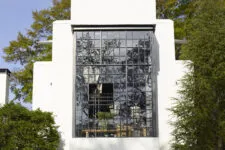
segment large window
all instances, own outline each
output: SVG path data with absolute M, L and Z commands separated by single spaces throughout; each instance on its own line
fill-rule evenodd
M 98 31 L 79 31 L 75 32 L 76 40 L 76 88 L 75 127 L 76 137 L 146 137 L 155 136 L 155 130 L 156 118 L 153 110 L 155 104 L 152 96 L 153 92 L 152 78 L 154 78 L 152 60 L 152 40 L 155 34 L 151 31 L 107 31 L 102 30 Z

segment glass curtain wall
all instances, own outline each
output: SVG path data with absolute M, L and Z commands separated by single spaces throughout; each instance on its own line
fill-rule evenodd
M 154 118 L 152 109 L 154 105 L 152 95 L 152 42 L 155 34 L 151 31 L 107 31 L 102 30 L 98 31 L 75 31 L 76 41 L 76 83 L 75 88 L 76 92 L 75 121 L 75 127 L 76 137 L 152 137 L 155 129 L 153 125 L 155 120 Z

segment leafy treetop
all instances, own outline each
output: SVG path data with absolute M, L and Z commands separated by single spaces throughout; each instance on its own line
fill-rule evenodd
M 34 21 L 30 27 L 25 34 L 19 32 L 16 40 L 10 42 L 9 46 L 4 48 L 5 55 L 4 58 L 6 62 L 14 63 L 18 63 L 21 65 L 20 69 L 14 71 L 11 80 L 11 89 L 15 96 L 13 100 L 21 100 L 27 102 L 32 102 L 32 93 L 33 71 L 33 63 L 37 61 L 50 61 L 52 56 L 51 49 L 52 49 L 51 45 L 41 45 L 37 42 L 39 41 L 52 39 L 52 25 L 53 21 L 58 20 L 66 20 L 70 19 L 70 0 L 60 0 L 62 1 L 53 0 L 53 7 L 39 11 L 33 11 L 33 17 Z
M 15 104 L 11 102 L 11 103 L 4 105 L 4 107 L 0 107 L 0 148 L 3 149 L 36 149 L 49 150 L 56 149 L 58 148 L 60 139 L 57 130 L 57 126 L 56 126 L 53 118 L 52 113 L 46 112 L 42 112 L 41 110 L 31 111 L 25 108 L 18 104 Z
M 196 0 L 193 4 L 195 11 L 194 15 L 187 25 L 188 30 L 190 31 L 187 37 L 188 43 L 182 46 L 182 58 L 192 60 L 186 64 L 190 71 L 181 82 L 182 87 L 179 91 L 180 96 L 175 100 L 175 106 L 171 109 L 176 119 L 176 120 L 173 124 L 175 128 L 173 133 L 174 137 L 173 148 L 181 150 L 192 149 L 200 150 L 205 149 L 214 149 L 221 150 L 225 149 L 225 91 L 224 93 L 225 85 L 225 30 L 224 26 L 225 22 L 225 1 L 221 0 Z

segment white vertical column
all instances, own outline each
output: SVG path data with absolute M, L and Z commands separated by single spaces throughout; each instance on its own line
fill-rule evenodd
M 52 79 L 53 81 L 53 98 L 54 104 L 53 102 L 52 108 L 53 112 L 56 117 L 54 118 L 58 126 L 59 124 L 59 132 L 61 132 L 61 137 L 64 142 L 64 149 L 67 150 L 69 149 L 69 140 L 72 139 L 73 133 L 73 116 L 74 116 L 73 112 L 74 104 L 73 100 L 74 96 L 74 78 L 75 70 L 74 72 L 75 66 L 75 58 L 73 48 L 73 34 L 71 25 L 70 21 L 55 21 L 53 24 L 53 47 L 52 51 L 53 75 Z
M 8 103 L 9 87 L 9 80 L 8 82 L 10 72 L 9 71 L 8 69 L 0 69 L 0 106 L 4 105 L 4 104 Z
M 171 139 L 172 126 L 170 126 L 169 122 L 171 119 L 171 112 L 167 109 L 171 108 L 172 104 L 172 98 L 176 96 L 174 92 L 174 84 L 176 80 L 174 77 L 176 71 L 175 56 L 174 32 L 173 22 L 170 20 L 157 20 L 155 33 L 156 37 L 159 47 L 159 62 L 158 83 L 158 129 L 159 143 L 161 148 L 164 149 L 170 149 L 170 147 L 169 143 Z

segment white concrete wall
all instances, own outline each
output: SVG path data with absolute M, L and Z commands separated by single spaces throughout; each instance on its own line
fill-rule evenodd
M 70 141 L 70 150 L 157 150 L 159 149 L 159 145 L 158 138 L 75 138 Z
M 156 20 L 156 1 L 154 0 L 101 0 L 72 0 L 71 6 L 71 18 L 72 24 L 85 24 L 89 25 L 100 24 L 150 24 L 152 20 Z
M 9 83 L 8 78 L 9 78 L 6 72 L 1 73 L 0 71 L 0 106 L 2 106 L 7 103 L 8 103 L 9 86 Z
M 35 64 L 34 62 L 33 85 L 33 100 L 32 105 L 34 110 L 38 108 L 42 108 L 40 109 L 44 111 L 49 111 L 53 112 L 55 106 L 53 98 L 53 76 L 54 78 L 53 71 L 53 67 L 54 67 L 52 62 L 36 62 Z
M 73 103 L 73 99 L 74 89 L 73 91 L 74 80 L 75 58 L 73 48 L 73 39 L 70 21 L 57 21 L 53 23 L 53 35 L 52 62 L 37 62 L 34 64 L 33 93 L 33 109 L 41 108 L 42 110 L 51 112 L 55 115 L 55 119 L 56 123 L 59 127 L 59 131 L 61 135 L 62 143 L 61 149 L 69 150 L 69 140 L 72 139 L 72 129 L 73 117 L 72 112 L 74 104 Z

